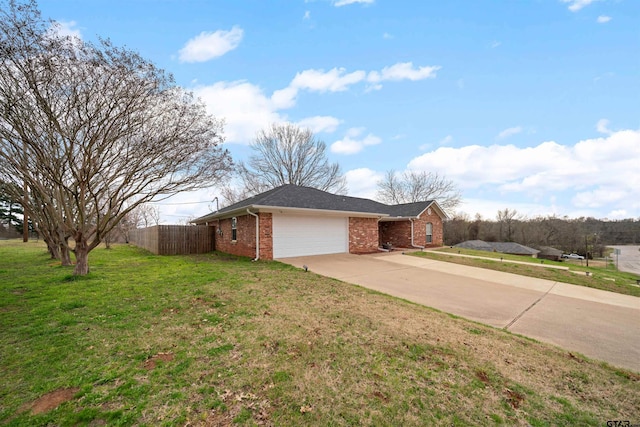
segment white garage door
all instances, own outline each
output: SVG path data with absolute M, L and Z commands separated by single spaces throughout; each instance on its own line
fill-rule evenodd
M 280 258 L 348 252 L 348 218 L 340 217 L 323 217 L 273 214 L 273 258 Z

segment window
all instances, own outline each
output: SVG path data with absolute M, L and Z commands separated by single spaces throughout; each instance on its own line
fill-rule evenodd
M 432 227 L 433 229 L 432 223 L 427 223 L 426 226 L 426 243 L 432 243 L 432 234 L 433 232 Z
M 232 237 L 232 241 L 236 241 L 237 239 L 237 218 L 232 216 L 231 221 Z

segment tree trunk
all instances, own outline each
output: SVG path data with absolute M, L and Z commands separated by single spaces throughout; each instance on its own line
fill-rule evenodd
M 64 266 L 71 266 L 72 264 L 71 260 L 70 251 L 66 245 L 62 244 L 60 244 L 59 248 L 59 258 L 61 261 L 61 265 Z
M 55 245 L 49 245 L 48 243 L 48 250 L 52 259 L 61 259 L 60 250 L 59 252 L 59 247 Z
M 43 233 L 45 244 L 46 242 L 48 252 L 50 253 L 51 259 L 60 259 L 60 255 L 59 246 L 45 233 Z
M 74 271 L 74 275 L 81 276 L 89 274 L 88 254 L 89 256 L 89 246 L 85 240 L 81 236 L 80 239 L 76 240 L 76 245 L 73 251 L 76 259 L 76 263 Z

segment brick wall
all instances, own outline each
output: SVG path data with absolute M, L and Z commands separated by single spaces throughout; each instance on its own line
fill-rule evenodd
M 382 245 L 388 243 L 395 247 L 407 248 L 411 248 L 411 225 L 409 221 L 390 221 L 388 222 L 380 222 L 380 233 L 379 244 Z
M 421 230 L 420 239 L 421 243 L 417 243 L 418 245 L 422 245 L 426 247 L 438 247 L 443 245 L 443 222 L 433 209 L 430 215 L 425 211 L 415 222 L 415 231 Z M 426 225 L 428 222 L 432 222 L 432 243 L 426 243 Z M 417 242 L 418 234 L 414 234 Z
M 246 214 L 237 216 L 236 237 L 236 242 L 232 241 L 232 237 L 231 218 L 220 220 L 220 228 L 222 231 L 222 236 L 216 233 L 215 245 L 215 249 L 219 251 L 240 256 L 255 258 L 256 254 L 256 217 Z M 272 215 L 269 213 L 258 213 L 260 226 L 260 259 L 270 260 L 273 259 L 272 241 Z M 217 231 L 218 221 L 214 221 L 209 224 L 215 226 Z
M 433 247 L 443 246 L 443 224 L 441 218 L 434 212 L 428 215 L 425 211 L 421 216 L 414 220 L 414 244 L 418 246 Z M 395 247 L 411 248 L 411 221 L 392 221 L 380 223 L 380 245 L 389 242 Z M 426 243 L 426 226 L 429 221 L 432 225 L 432 243 Z
M 378 235 L 378 223 L 377 218 L 361 218 L 349 217 L 349 253 L 358 254 L 377 252 L 378 244 L 379 240 Z
M 232 241 L 232 233 L 231 218 L 222 219 L 219 223 L 219 229 L 222 230 L 222 236 L 217 232 L 215 242 L 216 250 L 235 255 L 250 257 L 255 257 L 255 218 L 249 215 L 236 216 L 237 222 L 236 241 Z M 210 223 L 216 226 L 216 231 L 218 231 L 218 224 L 216 220 L 215 222 Z
M 269 260 L 273 259 L 272 219 L 272 213 L 259 213 L 260 230 L 260 234 L 259 238 L 260 242 L 260 259 Z

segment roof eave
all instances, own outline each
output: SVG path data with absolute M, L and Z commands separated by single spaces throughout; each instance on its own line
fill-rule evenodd
M 352 211 L 338 210 L 328 209 L 310 208 L 288 207 L 263 205 L 254 205 L 253 208 L 263 212 L 278 213 L 284 213 L 286 212 L 293 213 L 297 212 L 307 214 L 316 213 L 329 214 L 338 216 L 377 217 L 388 217 L 389 215 L 385 213 L 372 212 Z
M 447 220 L 451 218 L 450 217 L 444 209 L 438 204 L 436 200 L 433 200 L 427 207 L 425 210 L 434 205 L 440 213 L 440 217 L 441 216 L 443 220 Z
M 200 224 L 225 218 L 233 217 L 240 213 L 246 213 L 247 210 L 252 210 L 257 212 L 276 213 L 299 213 L 308 214 L 319 213 L 339 216 L 384 218 L 389 217 L 389 214 L 384 213 L 336 210 L 309 208 L 286 207 L 266 205 L 255 205 L 251 204 L 231 210 L 222 212 L 216 212 L 196 219 L 190 222 Z

